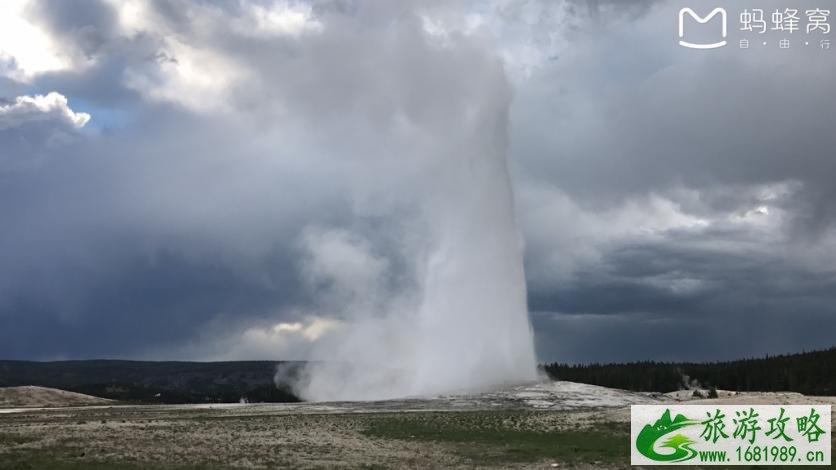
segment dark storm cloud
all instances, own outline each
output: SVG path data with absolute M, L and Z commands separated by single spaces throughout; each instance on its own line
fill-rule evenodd
M 329 173 L 310 168 L 284 168 L 282 173 L 252 145 L 229 146 L 229 141 L 247 142 L 251 136 L 227 123 L 210 133 L 212 126 L 181 110 L 151 106 L 158 114 L 134 121 L 132 129 L 117 136 L 84 135 L 55 119 L 21 123 L 13 129 L 1 130 L 3 166 L 0 170 L 0 208 L 5 226 L 0 238 L 0 331 L 0 356 L 22 358 L 97 357 L 166 357 L 160 349 L 187 342 L 201 332 L 201 327 L 223 316 L 226 334 L 279 319 L 297 321 L 293 308 L 314 303 L 301 281 L 295 232 L 309 222 L 309 210 L 318 221 L 336 223 L 344 218 L 345 205 L 335 197 L 339 186 Z M 68 137 L 57 145 L 44 144 L 58 129 Z M 223 355 L 207 347 L 201 353 Z M 251 165 L 240 166 L 240 159 L 247 159 Z
M 829 130 L 836 119 L 836 97 L 828 92 L 836 67 L 823 51 L 807 49 L 781 55 L 774 49 L 747 52 L 734 48 L 703 56 L 676 46 L 670 36 L 679 2 L 670 2 L 633 22 L 615 25 L 607 35 L 595 29 L 571 45 L 580 49 L 569 58 L 546 65 L 520 93 L 515 155 L 536 170 L 531 173 L 583 199 L 584 203 L 603 203 L 682 185 L 706 190 L 702 200 L 710 205 L 713 191 L 723 191 L 725 187 L 801 180 L 805 197 L 794 200 L 798 204 L 807 204 L 809 223 L 832 217 L 830 176 L 836 169 L 832 156 L 836 138 Z M 730 3 L 728 11 L 735 12 L 735 5 Z
M 729 249 L 723 243 L 736 235 L 702 233 L 686 236 L 672 236 L 665 240 L 628 242 L 602 250 L 603 264 L 578 268 L 570 280 L 534 288 L 530 295 L 537 335 L 539 355 L 573 362 L 658 359 L 679 360 L 715 360 L 829 347 L 833 341 L 832 332 L 836 322 L 836 272 L 829 263 L 824 266 L 787 253 L 778 241 L 752 245 L 758 249 Z
M 520 178 L 521 216 L 528 240 L 527 259 L 531 303 L 540 356 L 569 360 L 718 359 L 831 346 L 836 339 L 829 332 L 836 329 L 836 288 L 833 251 L 836 194 L 831 175 L 836 174 L 833 125 L 836 120 L 836 99 L 829 91 L 836 67 L 829 54 L 816 46 L 783 54 L 776 48 L 738 50 L 737 11 L 749 5 L 727 2 L 731 47 L 712 53 L 696 53 L 675 46 L 675 17 L 683 2 L 667 2 L 655 5 L 629 23 L 609 22 L 607 31 L 582 25 L 569 53 L 541 68 L 519 92 L 512 111 L 514 155 Z M 759 4 L 765 9 L 787 5 Z M 665 210 L 653 203 L 664 199 Z
M 231 331 L 270 321 L 268 312 L 291 306 L 302 300 L 300 285 L 290 274 L 296 269 L 292 261 L 279 258 L 264 260 L 268 272 L 275 276 L 271 283 L 256 282 L 209 259 L 191 260 L 181 255 L 163 252 L 151 257 L 129 253 L 132 245 L 123 241 L 119 259 L 109 259 L 107 265 L 97 267 L 108 272 L 91 273 L 77 267 L 53 265 L 56 271 L 28 273 L 26 286 L 16 290 L 0 308 L 7 313 L 0 318 L 0 356 L 8 358 L 30 358 L 53 359 L 67 357 L 68 353 L 73 357 L 161 357 L 154 345 L 176 344 L 191 338 L 197 325 L 210 321 L 219 313 L 225 314 L 226 327 Z M 87 282 L 67 281 L 71 276 L 83 276 Z M 64 289 L 76 292 L 63 293 Z
M 532 308 L 541 312 L 533 314 L 539 355 L 574 362 L 659 359 L 672 360 L 721 360 L 744 356 L 772 354 L 832 346 L 836 295 L 836 270 L 814 270 L 770 254 L 730 254 L 719 251 L 689 247 L 687 241 L 672 241 L 668 244 L 624 246 L 607 253 L 608 267 L 593 273 L 579 273 L 576 280 L 555 290 L 550 297 L 539 298 L 533 293 Z
M 37 0 L 28 6 L 28 13 L 38 22 L 43 22 L 52 35 L 88 58 L 94 56 L 100 48 L 114 36 L 114 28 L 116 24 L 117 15 L 110 5 L 100 0 L 80 0 L 71 2 L 56 0 Z
M 505 91 L 502 80 L 483 81 L 477 88 L 458 72 L 483 70 L 501 79 L 501 63 L 473 43 L 446 55 L 430 50 L 420 32 L 420 20 L 406 5 L 372 4 L 356 10 L 317 8 L 327 26 L 323 33 L 303 41 L 292 32 L 256 31 L 246 11 L 219 10 L 205 2 L 159 2 L 148 14 L 163 31 L 131 34 L 104 28 L 100 21 L 111 14 L 105 4 L 84 4 L 104 11 L 67 12 L 46 7 L 30 11 L 58 37 L 95 29 L 101 42 L 66 45 L 70 55 L 82 48 L 79 67 L 38 74 L 28 84 L 36 90 L 55 88 L 70 96 L 70 108 L 80 101 L 95 116 L 86 129 L 76 129 L 62 146 L 38 148 L 38 160 L 25 171 L 3 167 L 0 210 L 9 229 L 0 236 L 0 319 L 6 340 L 0 354 L 27 357 L 128 356 L 166 358 L 167 354 L 189 354 L 191 358 L 230 357 L 219 346 L 236 348 L 236 335 L 249 328 L 263 328 L 267 337 L 276 333 L 273 327 L 327 312 L 349 294 L 328 284 L 329 278 L 309 280 L 304 264 L 315 246 L 304 246 L 305 228 L 352 232 L 374 249 L 348 255 L 370 260 L 385 253 L 389 272 L 382 288 L 403 290 L 411 266 L 396 254 L 409 231 L 414 194 L 428 178 L 395 161 L 417 151 L 436 156 L 435 143 L 404 124 L 419 122 L 444 135 L 480 107 L 502 105 L 507 96 L 501 92 L 468 108 L 461 105 L 493 88 Z M 223 66 L 181 85 L 171 69 L 190 60 L 198 68 L 202 61 L 226 61 Z M 3 145 L 28 133 L 27 141 L 39 142 L 62 123 L 48 120 L 43 125 L 21 124 Z M 113 127 L 106 112 L 113 108 L 129 112 L 130 125 Z M 345 267 L 341 252 L 324 261 L 326 271 Z M 363 277 L 367 265 L 349 269 L 351 276 Z M 427 86 L 439 86 L 439 92 L 424 97 Z M 232 82 L 224 82 L 226 72 L 239 73 Z M 33 152 L 13 152 L 16 158 L 30 158 Z M 364 48 L 371 44 L 380 46 L 371 56 Z M 403 221 L 386 216 L 396 208 Z
M 496 35 L 491 41 L 461 41 L 459 53 L 440 55 L 427 48 L 419 13 L 452 7 L 445 2 L 315 2 L 311 16 L 324 30 L 319 35 L 267 34 L 244 22 L 250 3 L 167 0 L 152 1 L 149 15 L 157 31 L 123 32 L 111 2 L 39 1 L 26 8 L 27 17 L 47 31 L 77 66 L 36 74 L 25 82 L 6 77 L 18 68 L 13 61 L 0 62 L 0 107 L 21 95 L 57 91 L 70 98 L 69 107 L 94 114 L 86 129 L 74 129 L 61 120 L 47 119 L 0 131 L 0 357 L 162 356 L 185 343 L 196 342 L 192 358 L 211 353 L 218 336 L 201 337 L 205 325 L 227 317 L 230 331 L 297 320 L 321 307 L 321 293 L 305 282 L 298 237 L 305 226 L 345 227 L 364 236 L 381 253 L 391 255 L 409 230 L 380 215 L 404 208 L 428 178 L 410 173 L 396 157 L 403 151 L 433 153 L 438 149 L 416 138 L 404 149 L 405 121 L 434 122 L 438 136 L 467 119 L 443 105 L 479 97 L 471 70 L 492 70 L 485 44 L 510 52 L 505 65 L 514 93 L 511 105 L 511 157 L 526 255 L 530 304 L 540 357 L 545 360 L 714 359 L 830 346 L 836 325 L 835 253 L 836 175 L 836 98 L 831 90 L 836 68 L 832 55 L 813 50 L 687 51 L 675 46 L 675 13 L 684 2 L 513 2 L 472 8 L 489 18 L 477 37 Z M 178 83 L 170 78 L 173 65 L 210 63 L 225 59 L 194 82 Z M 390 172 L 339 156 L 393 154 Z M 391 290 L 404 287 L 408 263 L 393 257 Z M 232 73 L 231 83 L 197 88 Z M 359 187 L 361 197 L 351 200 L 345 195 Z M 113 118 L 123 112 L 129 125 Z
M 531 298 L 531 306 L 533 310 L 557 311 L 568 314 L 622 314 L 639 313 L 674 319 L 698 315 L 707 320 L 723 318 L 749 302 L 748 310 L 757 309 L 758 304 L 805 299 L 819 304 L 819 309 L 832 310 L 827 306 L 836 296 L 836 270 L 822 271 L 809 269 L 785 259 L 765 253 L 732 253 L 693 246 L 693 240 L 682 240 L 673 237 L 666 242 L 653 244 L 640 242 L 611 249 L 606 254 L 606 263 L 594 272 L 577 271 L 575 280 L 565 283 L 552 292 L 533 292 Z M 717 300 L 730 304 L 730 308 L 715 311 Z

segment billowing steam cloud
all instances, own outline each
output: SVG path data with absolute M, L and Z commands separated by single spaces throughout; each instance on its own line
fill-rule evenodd
M 339 311 L 342 327 L 319 344 L 313 356 L 326 359 L 309 365 L 296 385 L 297 392 L 311 400 L 375 399 L 474 388 L 535 379 L 536 371 L 532 335 L 527 313 L 524 272 L 506 160 L 509 91 L 501 63 L 470 37 L 444 38 L 443 44 L 412 17 L 387 37 L 389 47 L 364 51 L 363 63 L 375 69 L 354 71 L 371 76 L 382 87 L 373 99 L 354 102 L 364 110 L 359 115 L 373 120 L 378 113 L 393 117 L 390 122 L 370 122 L 358 132 L 378 132 L 377 146 L 346 155 L 363 165 L 353 195 L 367 216 L 397 229 L 397 239 L 382 243 L 393 246 L 390 257 L 376 251 L 376 244 L 350 231 L 313 227 L 304 232 L 300 245 L 307 254 L 308 280 L 327 292 L 328 307 Z M 359 45 L 379 41 L 366 37 L 349 37 Z M 398 53 L 408 49 L 414 63 L 405 63 Z M 342 152 L 352 152 L 351 137 Z M 392 272 L 407 273 L 393 280 Z
M 64 9 L 65 2 L 40 0 L 21 10 L 20 19 L 48 35 L 56 60 L 8 61 L 21 83 L 0 81 L 0 110 L 0 171 L 23 172 L 0 186 L 0 209 L 14 229 L 0 245 L 0 316 L 11 327 L 0 329 L 0 351 L 26 351 L 35 340 L 49 345 L 38 354 L 65 358 L 65 350 L 86 357 L 124 355 L 135 357 L 207 359 L 244 357 L 317 360 L 294 385 L 308 399 L 368 399 L 429 393 L 534 379 L 535 362 L 518 237 L 507 168 L 509 86 L 490 31 L 465 18 L 470 11 L 441 2 L 343 1 L 305 2 L 210 2 L 182 0 L 159 2 L 89 2 Z M 43 341 L 43 332 L 52 332 L 61 339 Z M 114 327 L 120 334 L 95 334 L 91 333 Z M 60 320 L 64 328 L 45 327 Z

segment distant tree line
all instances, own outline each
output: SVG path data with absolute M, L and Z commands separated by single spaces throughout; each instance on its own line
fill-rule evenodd
M 0 360 L 0 387 L 30 385 L 56 388 L 125 402 L 140 403 L 232 403 L 241 401 L 256 402 L 296 402 L 300 400 L 286 384 L 277 385 L 274 380 L 278 367 L 282 367 L 288 377 L 304 363 L 273 361 L 196 362 L 156 362 L 109 360 L 58 361 L 53 362 L 11 361 Z
M 826 350 L 787 355 L 768 356 L 761 358 L 719 362 L 695 363 L 639 362 L 616 364 L 599 364 L 574 365 L 558 363 L 544 364 L 544 368 L 550 378 L 636 391 L 666 392 L 697 387 L 707 389 L 714 388 L 736 391 L 792 391 L 810 395 L 836 395 L 836 346 Z

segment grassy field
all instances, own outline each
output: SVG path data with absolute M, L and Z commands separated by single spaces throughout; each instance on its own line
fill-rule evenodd
M 292 468 L 576 468 L 636 468 L 629 465 L 628 408 L 590 409 L 579 411 L 505 410 L 488 411 L 318 412 L 291 412 L 266 405 L 210 408 L 170 405 L 59 409 L 0 414 L 0 469 L 147 469 Z
M 601 423 L 593 425 L 586 424 L 577 431 L 568 426 L 540 429 L 531 426 L 532 412 L 505 412 L 430 413 L 398 414 L 376 417 L 368 422 L 363 434 L 376 438 L 443 443 L 448 445 L 455 454 L 476 465 L 505 466 L 510 464 L 549 461 L 575 464 L 582 463 L 616 464 L 629 458 L 628 436 L 630 427 L 623 423 Z
M 57 410 L 0 415 L 0 469 L 91 469 L 104 468 L 127 469 L 150 468 L 178 469 L 251 468 L 320 468 L 343 467 L 362 468 L 539 467 L 550 468 L 556 463 L 561 467 L 627 467 L 628 451 L 627 443 L 628 429 L 625 423 L 607 423 L 589 412 L 500 411 L 273 414 L 265 410 L 253 412 L 245 408 L 205 409 L 155 406 L 145 407 Z

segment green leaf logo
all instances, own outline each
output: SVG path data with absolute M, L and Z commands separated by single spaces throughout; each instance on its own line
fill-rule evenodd
M 670 410 L 666 409 L 661 418 L 652 425 L 645 425 L 636 439 L 637 450 L 646 457 L 652 460 L 663 462 L 679 462 L 691 459 L 698 453 L 689 446 L 696 442 L 681 434 L 675 434 L 659 446 L 674 449 L 672 453 L 658 454 L 654 449 L 656 442 L 665 436 L 679 429 L 689 426 L 700 424 L 699 420 L 689 419 L 679 413 L 672 421 L 670 414 Z

